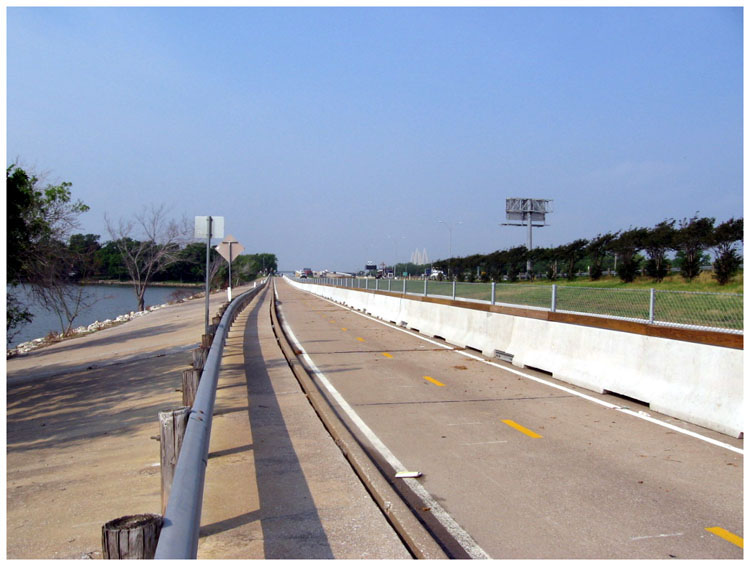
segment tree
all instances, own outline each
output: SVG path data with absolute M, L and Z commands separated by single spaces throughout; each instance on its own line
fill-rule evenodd
M 670 263 L 666 258 L 666 252 L 674 247 L 675 232 L 674 227 L 675 221 L 672 219 L 662 221 L 653 228 L 646 230 L 642 241 L 642 245 L 649 257 L 649 261 L 646 263 L 645 270 L 648 275 L 654 278 L 656 282 L 661 282 L 668 273 Z
M 619 233 L 607 233 L 603 235 L 600 234 L 588 243 L 585 249 L 585 253 L 591 261 L 590 270 L 590 280 L 595 281 L 600 279 L 603 273 L 603 263 L 610 249 L 611 244 L 617 237 Z
M 166 217 L 166 207 L 162 205 L 157 207 L 144 208 L 133 220 L 123 221 L 121 218 L 116 226 L 105 214 L 105 220 L 109 234 L 120 252 L 129 277 L 130 277 L 137 300 L 137 309 L 142 312 L 145 308 L 145 293 L 155 274 L 179 259 L 180 244 L 186 241 L 188 233 L 186 222 L 181 226 Z M 141 241 L 135 240 L 130 237 L 137 228 L 145 238 Z
M 74 321 L 83 310 L 94 303 L 92 295 L 85 286 L 80 283 L 80 279 L 86 277 L 86 273 L 79 273 L 75 269 L 86 269 L 86 260 L 77 252 L 64 243 L 54 240 L 43 243 L 45 248 L 43 255 L 48 259 L 36 265 L 34 278 L 31 283 L 32 294 L 39 305 L 56 315 L 60 323 L 60 328 L 63 335 L 69 334 L 72 329 Z
M 611 244 L 611 248 L 617 255 L 619 259 L 617 273 L 621 280 L 626 283 L 633 282 L 639 270 L 642 257 L 637 254 L 643 247 L 643 243 L 646 237 L 647 229 L 643 228 L 632 228 L 620 234 Z
M 558 253 L 567 264 L 567 279 L 573 281 L 576 276 L 576 263 L 585 257 L 588 241 L 584 239 L 578 239 L 570 243 L 563 246 L 561 246 L 557 249 Z
M 6 321 L 7 339 L 11 340 L 22 323 L 31 321 L 32 317 L 27 305 L 22 304 L 13 290 L 22 282 L 30 284 L 39 294 L 51 285 L 57 285 L 67 282 L 50 278 L 50 265 L 57 269 L 68 255 L 61 252 L 61 242 L 66 240 L 71 230 L 77 226 L 79 215 L 88 210 L 88 206 L 71 198 L 71 183 L 65 182 L 58 185 L 47 185 L 43 190 L 38 187 L 39 179 L 14 164 L 6 169 L 7 210 L 7 283 L 10 287 L 7 293 L 7 314 Z
M 738 270 L 742 262 L 742 260 L 734 246 L 736 242 L 743 241 L 743 237 L 744 223 L 742 218 L 738 219 L 733 218 L 715 227 L 712 237 L 712 245 L 715 249 L 716 253 L 716 258 L 713 264 L 714 270 L 714 276 L 720 285 L 725 285 Z
M 74 234 L 70 236 L 68 244 L 68 251 L 72 256 L 73 262 L 72 266 L 73 272 L 73 278 L 77 280 L 89 279 L 101 271 L 101 267 L 98 254 L 101 247 L 98 241 L 101 236 L 93 234 Z
M 711 246 L 713 231 L 714 218 L 698 218 L 697 213 L 693 218 L 680 220 L 679 227 L 674 236 L 673 250 L 683 254 L 683 259 L 681 267 L 681 273 L 686 280 L 691 281 L 701 273 L 701 257 L 704 250 Z

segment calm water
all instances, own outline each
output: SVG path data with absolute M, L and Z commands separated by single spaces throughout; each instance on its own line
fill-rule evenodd
M 90 295 L 92 305 L 80 313 L 78 317 L 74 320 L 73 327 L 86 326 L 96 321 L 103 321 L 107 319 L 113 319 L 122 314 L 137 310 L 137 300 L 132 286 L 98 285 L 91 285 L 86 287 Z M 56 314 L 47 311 L 32 302 L 29 309 L 34 315 L 33 322 L 23 325 L 8 346 L 15 346 L 20 343 L 45 336 L 51 331 L 61 332 L 60 323 Z M 145 306 L 164 304 L 173 299 L 175 291 L 187 295 L 200 293 L 201 289 L 197 288 L 162 287 L 148 287 L 145 296 Z M 19 300 L 27 297 L 28 290 L 22 286 L 17 289 Z

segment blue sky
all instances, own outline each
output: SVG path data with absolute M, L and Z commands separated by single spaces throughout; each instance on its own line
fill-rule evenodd
M 697 212 L 721 221 L 743 215 L 743 8 L 179 8 L 11 8 L 7 9 L 7 160 L 46 175 L 49 182 L 71 181 L 73 194 L 92 208 L 82 219 L 81 232 L 107 235 L 104 218 L 130 218 L 145 206 L 165 204 L 178 216 L 224 215 L 226 229 L 251 252 L 276 252 L 281 269 L 361 269 L 366 261 L 408 261 L 413 250 L 426 248 L 430 258 L 483 253 L 525 244 L 525 229 L 501 226 L 507 196 L 553 199 L 548 228 L 534 230 L 534 245 L 553 246 L 632 226 L 652 226 L 666 218 L 686 218 Z M 451 233 L 439 220 L 454 224 Z

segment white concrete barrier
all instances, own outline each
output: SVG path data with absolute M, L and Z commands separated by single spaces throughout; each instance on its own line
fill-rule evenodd
M 493 359 L 498 352 L 512 355 L 513 365 L 544 370 L 557 379 L 601 393 L 605 391 L 627 396 L 649 404 L 650 409 L 735 437 L 741 437 L 744 431 L 743 390 L 743 350 L 523 317 L 421 301 L 417 299 L 307 283 L 302 284 L 286 279 L 293 285 L 382 319 L 404 325 L 428 336 L 440 336 L 453 345 L 473 348 Z

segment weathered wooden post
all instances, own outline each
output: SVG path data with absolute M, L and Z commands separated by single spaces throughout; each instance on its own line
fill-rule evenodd
M 199 383 L 199 381 L 202 371 L 198 369 L 189 369 L 183 370 L 182 379 L 182 391 L 183 405 L 187 407 L 192 407 Z
M 203 369 L 207 355 L 207 350 L 201 347 L 199 347 L 192 350 L 192 354 L 193 362 L 192 364 L 194 369 L 201 370 Z
M 160 453 L 161 481 L 162 513 L 165 512 L 171 489 L 172 482 L 190 412 L 190 407 L 181 407 L 176 409 L 159 412 L 160 432 Z
M 139 515 L 125 516 L 105 523 L 102 527 L 102 553 L 104 559 L 153 559 L 163 522 L 161 515 L 149 514 L 141 514 Z

